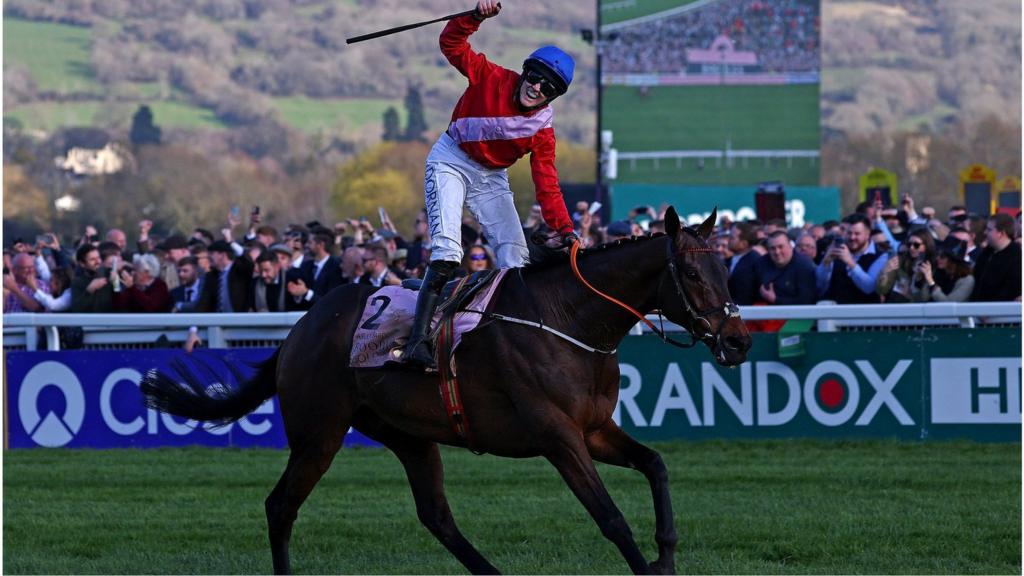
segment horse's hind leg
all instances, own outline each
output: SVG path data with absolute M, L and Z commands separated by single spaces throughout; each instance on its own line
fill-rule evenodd
M 618 466 L 634 468 L 643 474 L 649 482 L 653 498 L 656 523 L 655 541 L 658 545 L 659 553 L 658 559 L 650 566 L 654 572 L 662 574 L 675 574 L 674 554 L 677 542 L 677 536 L 669 490 L 667 470 L 659 454 L 630 437 L 610 419 L 606 425 L 586 438 L 587 446 L 592 457 L 599 461 Z
M 349 426 L 350 414 L 345 413 L 347 408 L 340 403 L 333 406 L 325 402 L 326 412 L 309 412 L 305 424 L 309 428 L 298 432 L 289 431 L 288 435 L 291 452 L 286 469 L 265 502 L 273 564 L 274 574 L 290 574 L 289 543 L 293 525 L 300 507 L 323 475 L 329 468 Z
M 612 500 L 599 476 L 580 432 L 572 427 L 566 426 L 555 430 L 546 440 L 550 448 L 544 455 L 555 467 L 568 485 L 598 525 L 603 535 L 617 546 L 632 571 L 637 574 L 647 574 L 652 570 L 637 546 L 630 529 L 623 515 Z
M 453 518 L 445 495 L 443 483 L 443 464 L 436 443 L 411 436 L 380 421 L 370 422 L 371 417 L 367 417 L 365 422 L 355 423 L 360 431 L 372 438 L 379 441 L 396 454 L 405 469 L 413 495 L 419 520 L 449 551 L 460 562 L 473 574 L 499 574 L 498 570 L 462 535 Z

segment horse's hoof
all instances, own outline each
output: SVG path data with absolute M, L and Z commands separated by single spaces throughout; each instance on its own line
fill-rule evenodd
M 648 563 L 651 574 L 676 574 L 674 562 L 664 562 L 660 560 Z

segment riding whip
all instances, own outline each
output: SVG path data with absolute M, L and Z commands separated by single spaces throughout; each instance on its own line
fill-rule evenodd
M 434 23 L 451 20 L 462 16 L 471 15 L 476 13 L 476 9 L 466 11 L 452 14 L 435 19 L 401 26 L 346 39 L 346 44 L 351 44 L 400 32 L 420 27 Z M 498 2 L 498 9 L 502 5 Z

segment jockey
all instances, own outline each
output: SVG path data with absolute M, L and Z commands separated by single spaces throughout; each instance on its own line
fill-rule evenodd
M 555 231 L 562 246 L 570 245 L 577 239 L 561 192 L 555 164 L 555 135 L 552 127 L 553 111 L 547 104 L 566 92 L 573 76 L 574 62 L 571 56 L 555 46 L 540 47 L 525 60 L 521 74 L 489 62 L 485 56 L 473 51 L 467 40 L 483 20 L 497 15 L 501 8 L 496 0 L 479 0 L 474 14 L 450 20 L 440 36 L 440 49 L 450 63 L 470 81 L 452 114 L 448 129 L 440 136 L 427 157 L 425 169 L 425 201 L 431 238 L 431 259 L 418 295 L 414 324 L 401 360 L 410 364 L 433 367 L 434 358 L 426 338 L 440 292 L 462 259 L 461 227 L 464 204 L 484 227 L 500 268 L 521 267 L 527 262 L 528 250 L 509 185 L 506 169 L 527 153 L 531 153 L 531 169 L 537 197 L 546 224 Z

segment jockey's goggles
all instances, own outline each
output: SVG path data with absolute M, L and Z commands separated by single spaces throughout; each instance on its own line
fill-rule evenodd
M 559 88 L 540 72 L 533 69 L 526 69 L 523 73 L 523 77 L 525 82 L 530 85 L 539 84 L 541 93 L 548 98 L 555 98 L 561 94 Z

